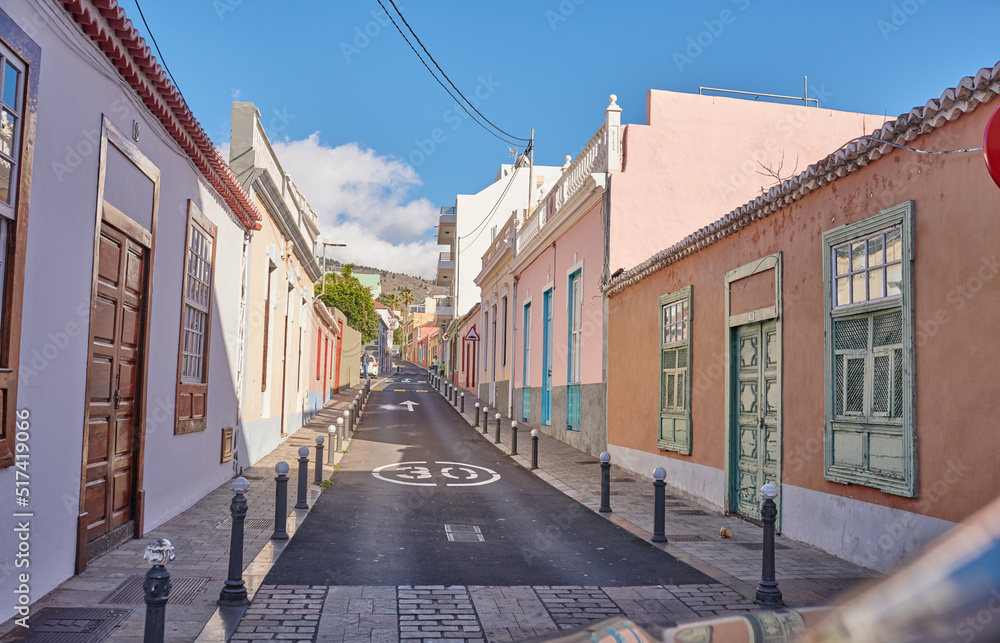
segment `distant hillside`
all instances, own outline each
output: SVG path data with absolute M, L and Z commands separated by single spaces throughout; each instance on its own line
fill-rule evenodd
M 381 278 L 382 293 L 387 294 L 398 294 L 405 288 L 409 288 L 412 295 L 414 304 L 422 303 L 425 297 L 433 295 L 448 295 L 448 287 L 434 285 L 433 281 L 400 273 L 393 272 L 374 267 L 355 264 L 354 272 L 365 274 L 379 274 Z M 328 264 L 339 270 L 344 264 L 328 259 Z

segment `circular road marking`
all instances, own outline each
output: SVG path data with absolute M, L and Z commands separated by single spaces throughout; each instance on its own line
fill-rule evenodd
M 439 477 L 444 479 L 444 486 L 453 487 L 486 485 L 499 480 L 501 476 L 494 471 L 485 467 L 464 463 L 438 461 L 431 463 L 424 461 L 411 461 L 383 465 L 373 470 L 372 475 L 382 481 L 411 486 L 438 486 L 437 482 L 432 481 Z

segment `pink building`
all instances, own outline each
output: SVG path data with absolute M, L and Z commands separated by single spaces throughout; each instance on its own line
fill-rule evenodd
M 562 175 L 517 229 L 516 254 L 511 265 L 515 280 L 512 314 L 514 348 L 510 415 L 592 454 L 606 449 L 607 354 L 605 328 L 606 310 L 601 288 L 617 270 L 633 266 L 659 249 L 679 241 L 687 233 L 765 191 L 782 177 L 822 157 L 830 149 L 883 124 L 884 118 L 797 105 L 788 105 L 652 90 L 648 93 L 646 124 L 620 124 L 621 109 L 612 95 L 605 122 L 578 156 L 564 166 Z

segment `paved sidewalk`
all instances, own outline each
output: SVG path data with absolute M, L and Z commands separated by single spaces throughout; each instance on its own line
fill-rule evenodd
M 81 608 L 68 612 L 46 614 L 59 619 L 27 633 L 15 626 L 12 620 L 0 626 L 0 636 L 5 643 L 44 637 L 43 629 L 50 632 L 44 640 L 142 642 L 146 614 L 142 591 L 142 579 L 149 566 L 142 556 L 147 544 L 157 538 L 168 538 L 175 549 L 176 558 L 166 566 L 171 574 L 172 589 L 166 610 L 166 642 L 225 641 L 246 608 L 218 608 L 216 603 L 228 573 L 231 526 L 229 506 L 233 496 L 229 480 L 188 509 L 144 535 L 90 562 L 86 571 L 67 580 L 32 606 L 32 615 L 40 615 L 47 608 Z M 244 579 L 251 599 L 287 541 L 272 541 L 275 504 L 275 465 L 284 459 L 290 466 L 288 531 L 290 536 L 309 510 L 293 510 L 297 497 L 298 448 L 310 446 L 309 489 L 308 503 L 311 507 L 321 489 L 313 483 L 316 435 L 328 436 L 327 430 L 355 398 L 360 388 L 342 390 L 327 406 L 267 456 L 241 473 L 250 483 L 244 541 Z M 324 465 L 323 479 L 329 479 L 343 454 L 335 453 L 333 463 Z
M 224 528 L 232 496 L 228 481 L 188 510 L 149 533 L 92 562 L 85 572 L 70 579 L 33 606 L 34 614 L 46 607 L 72 607 L 113 611 L 120 622 L 107 636 L 59 640 L 141 642 L 145 611 L 140 590 L 124 597 L 118 589 L 140 580 L 147 567 L 141 555 L 148 541 L 165 536 L 174 543 L 178 557 L 169 565 L 174 587 L 167 609 L 167 641 L 248 641 L 273 640 L 395 643 L 410 641 L 515 641 L 621 614 L 640 623 L 674 621 L 757 609 L 752 601 L 760 572 L 761 529 L 750 523 L 724 516 L 668 492 L 666 503 L 667 544 L 657 546 L 717 581 L 703 585 L 623 587 L 567 586 L 562 587 L 400 586 L 378 587 L 273 586 L 260 584 L 288 541 L 273 541 L 274 465 L 282 459 L 291 464 L 288 507 L 295 505 L 297 449 L 301 446 L 315 447 L 314 436 L 323 435 L 358 392 L 356 388 L 343 393 L 267 457 L 242 474 L 251 482 L 244 553 L 244 574 L 252 604 L 247 608 L 217 608 L 216 601 L 228 573 L 229 531 Z M 805 606 L 825 603 L 879 574 L 780 536 L 776 540 L 777 578 L 787 606 Z M 538 476 L 595 512 L 599 509 L 600 469 L 597 459 L 540 432 Z M 645 540 L 652 536 L 653 481 L 612 466 L 611 514 L 599 514 Z M 495 418 L 490 420 L 487 435 L 472 426 L 477 398 L 466 392 L 464 417 L 483 439 L 495 443 Z M 530 466 L 531 432 L 524 426 L 519 433 L 519 455 L 509 456 L 526 468 Z M 502 418 L 500 451 L 511 454 L 511 422 Z M 291 509 L 288 527 L 290 536 L 309 511 Z M 324 469 L 324 480 L 334 474 L 341 452 Z M 321 491 L 310 483 L 309 505 Z M 77 628 L 81 629 L 88 614 L 78 614 Z M 14 627 L 10 621 L 0 628 L 2 634 Z M 733 537 L 719 538 L 723 526 Z M 371 381 L 377 390 L 382 380 Z

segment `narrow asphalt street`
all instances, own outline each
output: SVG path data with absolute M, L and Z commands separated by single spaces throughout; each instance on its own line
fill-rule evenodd
M 409 367 L 372 392 L 361 425 L 332 480 L 264 582 L 275 585 L 366 586 L 383 585 L 599 585 L 604 586 L 675 585 L 712 582 L 709 577 L 592 512 L 532 474 L 495 448 L 426 383 L 423 373 Z

